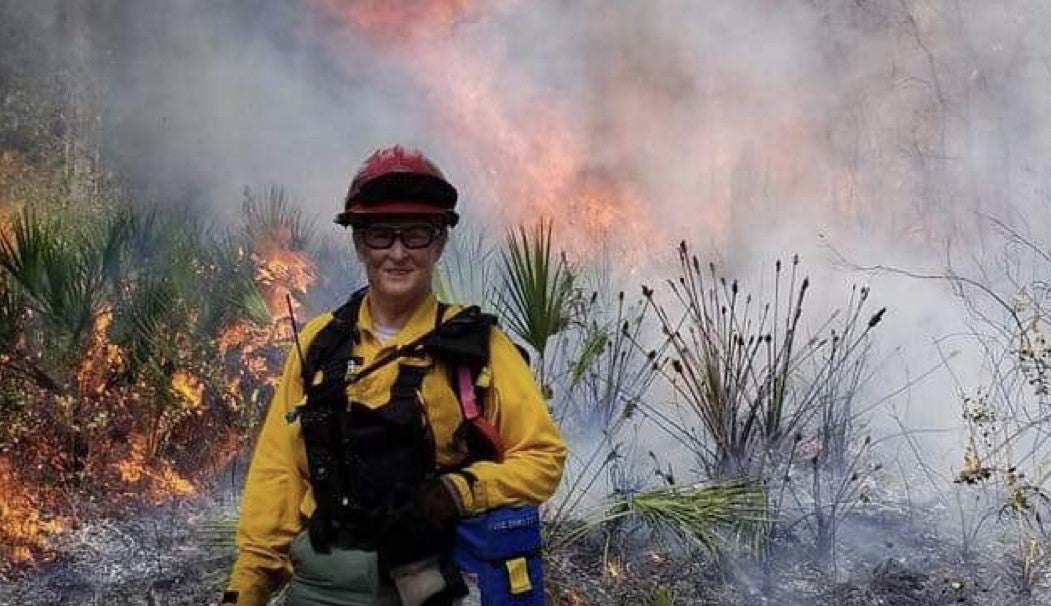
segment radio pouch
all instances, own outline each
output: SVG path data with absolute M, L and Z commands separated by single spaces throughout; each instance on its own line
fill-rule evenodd
M 544 594 L 541 549 L 542 545 L 539 510 L 535 505 L 497 508 L 480 515 L 462 520 L 457 528 L 453 556 L 458 565 L 465 573 L 476 577 L 481 599 L 481 606 L 544 606 Z

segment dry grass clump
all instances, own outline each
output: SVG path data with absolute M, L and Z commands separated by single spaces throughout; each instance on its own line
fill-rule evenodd
M 884 317 L 885 309 L 869 309 L 869 289 L 854 287 L 844 309 L 834 311 L 810 328 L 802 319 L 811 281 L 800 273 L 797 256 L 787 268 L 777 261 L 771 294 L 763 298 L 744 293 L 738 282 L 721 277 L 712 263 L 704 267 L 683 242 L 679 247 L 680 275 L 666 283 L 671 300 L 665 300 L 652 288 L 643 285 L 643 295 L 663 338 L 658 347 L 649 350 L 655 368 L 673 395 L 672 402 L 645 401 L 639 406 L 644 415 L 691 453 L 702 481 L 751 481 L 766 487 L 765 531 L 786 528 L 810 530 L 816 554 L 825 559 L 833 552 L 838 521 L 862 498 L 861 485 L 876 467 L 866 461 L 871 442 L 863 436 L 856 401 L 863 379 L 871 334 Z

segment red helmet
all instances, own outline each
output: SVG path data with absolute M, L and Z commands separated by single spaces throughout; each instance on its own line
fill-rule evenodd
M 335 222 L 344 226 L 357 224 L 373 216 L 395 214 L 414 214 L 437 215 L 444 217 L 447 225 L 454 226 L 458 220 L 458 215 L 453 211 L 458 197 L 457 191 L 445 178 L 439 168 L 418 150 L 397 145 L 375 151 L 365 162 L 353 178 L 344 201 L 344 211 L 337 215 Z

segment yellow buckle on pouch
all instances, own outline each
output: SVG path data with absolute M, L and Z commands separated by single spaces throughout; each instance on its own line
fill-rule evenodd
M 510 590 L 513 595 L 519 595 L 531 591 L 532 587 L 529 575 L 527 560 L 523 557 L 505 561 L 505 566 L 508 573 L 510 583 Z

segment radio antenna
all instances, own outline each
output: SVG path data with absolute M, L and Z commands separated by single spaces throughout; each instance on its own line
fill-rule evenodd
M 286 292 L 286 302 L 288 307 L 290 322 L 292 327 L 295 343 L 301 366 L 305 364 L 305 358 L 300 343 L 298 326 L 296 321 L 292 299 L 290 292 Z

